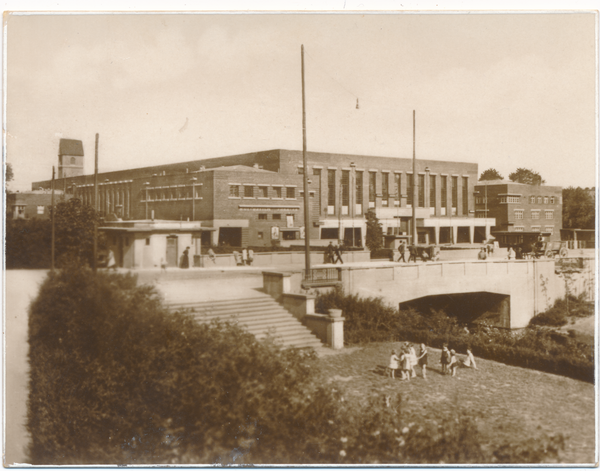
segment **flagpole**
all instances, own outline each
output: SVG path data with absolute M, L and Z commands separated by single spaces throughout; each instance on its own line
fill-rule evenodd
M 302 120 L 303 142 L 303 177 L 304 199 L 305 252 L 305 279 L 311 280 L 310 241 L 310 197 L 308 185 L 307 147 L 306 128 L 306 115 L 305 92 L 304 67 L 304 46 L 301 44 L 301 63 L 302 85 Z

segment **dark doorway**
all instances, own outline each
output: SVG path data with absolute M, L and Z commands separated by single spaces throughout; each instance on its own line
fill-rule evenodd
M 473 293 L 467 293 L 427 296 L 399 304 L 400 310 L 412 308 L 424 315 L 428 315 L 435 311 L 442 311 L 448 316 L 457 318 L 460 322 L 468 324 L 484 324 L 497 327 L 510 328 L 510 296 L 501 294 L 485 292 L 477 292 Z
M 445 244 L 452 243 L 451 234 L 451 228 L 449 227 L 441 227 L 439 231 L 439 236 L 440 240 L 439 241 L 440 244 Z
M 242 243 L 242 228 L 238 227 L 221 227 L 219 230 L 219 246 L 224 246 L 241 247 Z
M 469 243 L 470 241 L 470 231 L 469 227 L 458 227 L 457 234 L 457 243 Z
M 485 227 L 475 227 L 474 234 L 474 243 L 482 243 L 486 240 L 485 233 Z
M 339 236 L 339 229 L 337 228 L 321 228 L 321 239 L 329 239 L 338 240 Z
M 178 251 L 178 240 L 177 236 L 167 236 L 166 256 L 166 260 L 167 266 L 172 267 L 177 267 L 178 265 L 177 255 Z
M 211 240 L 211 232 L 203 231 L 201 234 L 201 241 L 202 247 L 209 247 L 212 245 Z

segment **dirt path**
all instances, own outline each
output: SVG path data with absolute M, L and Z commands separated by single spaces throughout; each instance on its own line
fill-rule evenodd
M 492 446 L 505 442 L 513 443 L 531 438 L 562 433 L 567 439 L 563 460 L 567 463 L 593 463 L 595 446 L 595 392 L 592 384 L 532 370 L 509 366 L 491 361 L 477 359 L 478 371 L 460 368 L 456 377 L 441 376 L 439 364 L 440 350 L 430 349 L 428 377 L 426 382 L 421 376 L 420 368 L 417 367 L 418 378 L 406 383 L 388 378 L 383 373 L 392 348 L 398 348 L 399 343 L 378 343 L 360 347 L 349 348 L 337 354 L 324 355 L 321 360 L 323 367 L 323 381 L 333 383 L 346 394 L 347 400 L 365 404 L 370 396 L 382 396 L 401 393 L 403 398 L 403 413 L 417 421 L 438 421 L 442 418 L 465 412 L 476 417 L 479 430 Z

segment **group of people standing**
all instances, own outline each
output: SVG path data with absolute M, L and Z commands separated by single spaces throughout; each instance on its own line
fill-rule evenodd
M 406 341 L 399 351 L 399 355 L 396 350 L 392 350 L 392 351 L 388 368 L 388 375 L 394 380 L 396 370 L 400 369 L 401 377 L 399 378 L 403 381 L 409 381 L 417 376 L 415 369 L 417 365 L 421 367 L 423 379 L 427 379 L 427 360 L 428 352 L 425 344 L 421 344 L 418 356 L 413 345 Z
M 406 341 L 399 350 L 393 349 L 391 353 L 387 371 L 388 376 L 395 380 L 395 372 L 400 369 L 401 381 L 409 381 L 413 378 L 417 377 L 415 366 L 421 366 L 422 378 L 427 379 L 428 350 L 425 344 L 420 344 L 419 353 L 417 354 L 413 345 Z M 454 349 L 449 350 L 447 344 L 443 344 L 440 362 L 441 364 L 441 375 L 447 375 L 456 376 L 456 371 L 460 365 L 470 368 L 477 369 L 475 359 L 470 348 L 467 348 L 466 359 L 459 360 Z
M 235 260 L 237 266 L 251 266 L 254 259 L 254 250 L 247 248 L 243 248 L 241 254 L 237 251 L 234 251 L 233 253 Z
M 325 263 L 337 264 L 338 260 L 343 265 L 342 254 L 342 248 L 339 244 L 334 246 L 330 241 L 326 251 L 326 258 Z

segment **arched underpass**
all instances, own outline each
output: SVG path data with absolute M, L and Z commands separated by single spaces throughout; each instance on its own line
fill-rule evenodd
M 428 313 L 432 310 L 437 311 L 444 311 L 448 316 L 455 317 L 461 322 L 468 323 L 483 323 L 494 326 L 504 328 L 510 328 L 510 296 L 502 294 L 486 292 L 475 292 L 471 293 L 464 293 L 437 295 L 427 296 L 400 303 L 399 306 L 401 310 L 412 308 L 422 313 Z

